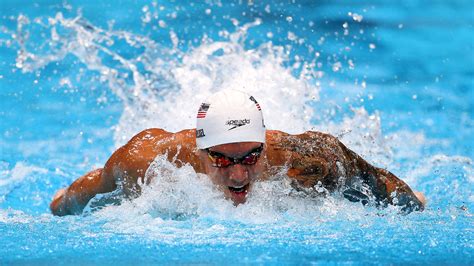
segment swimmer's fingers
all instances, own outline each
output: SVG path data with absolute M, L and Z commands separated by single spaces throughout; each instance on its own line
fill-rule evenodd
M 57 201 L 56 200 L 64 195 L 66 191 L 66 188 L 64 188 L 59 190 L 58 190 L 53 197 L 53 201 Z
M 426 207 L 426 203 L 427 201 L 425 195 L 421 192 L 417 191 L 414 192 L 415 195 L 422 204 L 424 208 L 425 205 Z
M 50 207 L 51 212 L 55 215 L 64 215 L 62 205 L 63 199 L 66 192 L 66 188 L 64 188 L 59 190 L 58 190 L 53 197 Z

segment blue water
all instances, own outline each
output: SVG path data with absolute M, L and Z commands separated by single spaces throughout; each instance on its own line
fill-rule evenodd
M 40 1 L 28 3 L 2 0 L 0 8 L 0 263 L 87 263 L 128 264 L 132 263 L 281 264 L 439 264 L 470 265 L 474 264 L 474 195 L 473 141 L 474 127 L 474 5 L 469 1 L 365 1 L 361 2 L 339 1 L 211 1 L 191 3 L 187 1 Z M 53 217 L 47 207 L 55 192 L 86 172 L 103 165 L 113 151 L 135 133 L 147 127 L 161 127 L 173 131 L 194 126 L 194 114 L 198 103 L 213 91 L 229 87 L 250 91 L 261 103 L 268 127 L 296 133 L 306 130 L 319 130 L 337 135 L 349 147 L 374 164 L 389 169 L 427 197 L 428 205 L 424 212 L 401 216 L 395 207 L 382 210 L 345 201 L 336 195 L 318 199 L 290 194 L 284 175 L 259 185 L 247 204 L 235 208 L 190 169 L 179 169 L 157 162 L 157 167 L 166 167 L 170 173 L 161 177 L 136 200 L 98 210 L 88 208 L 82 216 Z

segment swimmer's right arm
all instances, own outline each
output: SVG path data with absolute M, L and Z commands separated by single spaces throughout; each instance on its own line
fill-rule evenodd
M 103 169 L 101 168 L 92 171 L 79 178 L 71 184 L 68 188 L 60 189 L 55 195 L 50 205 L 50 207 L 52 214 L 60 216 L 80 214 L 91 198 L 92 199 L 97 194 L 109 192 L 115 190 L 116 186 L 111 178 L 103 175 Z
M 133 193 L 140 193 L 137 190 L 137 180 L 141 177 L 143 178 L 145 172 L 154 157 L 153 151 L 148 148 L 146 141 L 142 141 L 142 136 L 149 133 L 147 131 L 143 131 L 130 140 L 127 144 L 116 150 L 108 160 L 103 168 L 92 171 L 74 181 L 68 188 L 60 189 L 55 195 L 50 205 L 51 212 L 55 215 L 61 216 L 81 214 L 84 208 L 93 197 L 99 194 L 111 192 L 117 189 L 117 183 L 121 182 L 123 193 L 127 196 L 132 196 Z
M 131 198 L 135 197 L 140 194 L 140 187 L 138 183 L 145 183 L 144 179 L 146 171 L 158 154 L 168 154 L 168 160 L 173 162 L 179 167 L 185 163 L 190 163 L 199 172 L 199 165 L 197 156 L 192 152 L 195 146 L 194 140 L 195 134 L 195 130 L 184 130 L 174 134 L 161 129 L 146 129 L 136 135 L 125 145 L 115 151 L 106 163 L 104 168 L 95 170 L 90 172 L 76 180 L 67 188 L 59 190 L 53 198 L 50 207 L 53 214 L 59 216 L 81 214 L 84 208 L 93 197 L 98 194 L 107 193 L 116 190 L 119 184 L 124 196 Z

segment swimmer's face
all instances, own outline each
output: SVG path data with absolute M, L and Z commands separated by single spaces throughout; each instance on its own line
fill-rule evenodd
M 233 143 L 214 146 L 206 150 L 200 150 L 200 159 L 204 168 L 205 172 L 216 186 L 223 191 L 226 198 L 230 199 L 237 205 L 245 202 L 248 193 L 252 187 L 253 182 L 259 178 L 263 170 L 263 150 L 254 164 L 247 164 L 249 163 L 253 163 L 252 156 L 258 153 L 260 147 L 262 147 L 262 144 L 257 142 L 242 142 L 240 143 Z M 240 162 L 244 159 L 243 163 L 232 164 L 225 167 L 217 167 L 215 159 L 220 157 L 222 155 L 228 157 L 241 159 Z

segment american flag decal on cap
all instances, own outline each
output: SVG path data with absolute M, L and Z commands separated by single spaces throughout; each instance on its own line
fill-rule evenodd
M 197 118 L 205 118 L 210 105 L 211 104 L 206 103 L 202 103 L 199 109 L 197 114 Z
M 259 104 L 253 96 L 249 96 L 251 97 L 249 99 L 255 103 L 257 107 L 258 110 L 261 111 L 261 108 Z

